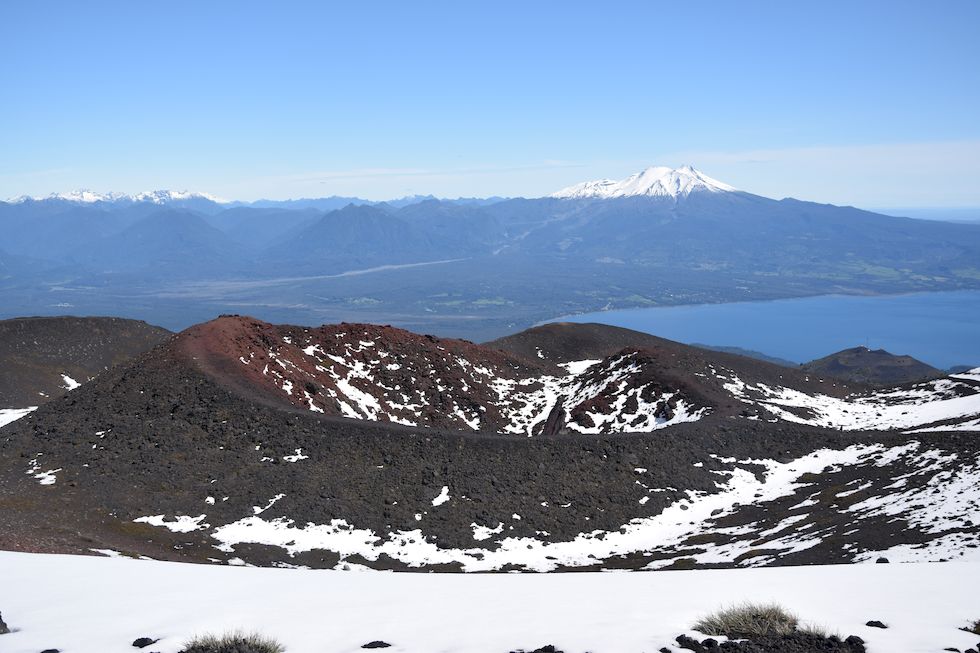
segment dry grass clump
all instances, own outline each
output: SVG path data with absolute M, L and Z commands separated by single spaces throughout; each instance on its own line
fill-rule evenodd
M 723 636 L 733 639 L 748 639 L 767 636 L 784 636 L 796 632 L 800 624 L 797 617 L 776 604 L 759 604 L 746 603 L 719 610 L 698 620 L 693 629 L 708 635 Z M 812 626 L 805 626 L 808 633 L 819 634 Z
M 966 631 L 980 636 L 980 619 L 978 619 L 969 624 L 967 627 L 962 629 Z
M 822 627 L 812 623 L 805 623 L 799 625 L 797 628 L 797 632 L 816 637 L 825 638 L 832 636 L 836 636 L 840 640 L 840 635 L 836 632 L 830 633 Z
M 207 634 L 195 637 L 186 643 L 180 653 L 284 653 L 285 647 L 275 640 L 256 633 L 245 633 L 237 631 L 220 635 Z

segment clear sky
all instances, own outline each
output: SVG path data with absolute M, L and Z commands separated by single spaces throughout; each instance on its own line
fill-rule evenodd
M 0 2 L 0 198 L 83 188 L 129 192 L 162 188 L 204 191 L 232 199 L 283 198 L 340 194 L 380 199 L 418 193 L 442 196 L 543 195 L 572 183 L 599 177 L 620 178 L 648 165 L 694 165 L 714 177 L 751 192 L 862 206 L 980 206 L 980 1 L 754 2 L 342 2 L 32 2 Z

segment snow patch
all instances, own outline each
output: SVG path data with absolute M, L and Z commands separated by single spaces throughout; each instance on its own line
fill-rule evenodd
M 157 515 L 140 517 L 132 520 L 137 523 L 145 523 L 153 526 L 164 527 L 173 532 L 180 533 L 185 533 L 205 529 L 211 526 L 203 521 L 207 516 L 204 514 L 194 517 L 184 515 L 180 516 L 175 516 L 173 520 L 167 520 L 163 514 Z
M 0 427 L 4 426 L 24 417 L 38 408 L 37 406 L 32 406 L 34 407 L 0 409 Z
M 63 387 L 69 391 L 76 389 L 78 387 L 82 384 L 80 383 L 68 375 L 63 373 L 62 372 L 61 377 L 64 383 Z
M 438 496 L 431 500 L 431 505 L 435 507 L 439 506 L 449 501 L 451 497 L 450 498 L 449 490 L 448 486 L 443 486 Z

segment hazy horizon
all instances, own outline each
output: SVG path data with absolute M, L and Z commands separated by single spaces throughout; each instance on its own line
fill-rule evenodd
M 441 197 L 542 196 L 584 180 L 625 177 L 649 165 L 694 165 L 712 177 L 755 194 L 855 206 L 949 207 L 980 205 L 980 120 L 980 44 L 973 33 L 980 20 L 980 4 L 966 1 L 945 3 L 942 12 L 913 2 L 823 3 L 817 6 L 754 2 L 700 7 L 629 2 L 604 13 L 587 4 L 402 5 L 334 6 L 297 2 L 287 11 L 233 3 L 7 4 L 0 8 L 0 75 L 9 101 L 0 104 L 0 197 L 41 196 L 83 188 L 131 193 L 157 188 L 197 190 L 240 201 L 350 195 L 371 200 L 430 194 Z

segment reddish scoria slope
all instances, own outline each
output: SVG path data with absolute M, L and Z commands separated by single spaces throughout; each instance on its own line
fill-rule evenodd
M 317 328 L 273 325 L 247 317 L 225 316 L 182 332 L 176 342 L 177 351 L 215 379 L 245 395 L 325 414 L 419 426 L 537 435 L 573 431 L 597 433 L 650 430 L 698 418 L 707 412 L 707 402 L 692 388 L 659 380 L 652 360 L 644 351 L 625 349 L 603 359 L 557 363 L 541 358 L 528 358 L 465 341 L 422 336 L 391 327 L 362 324 L 327 325 Z

